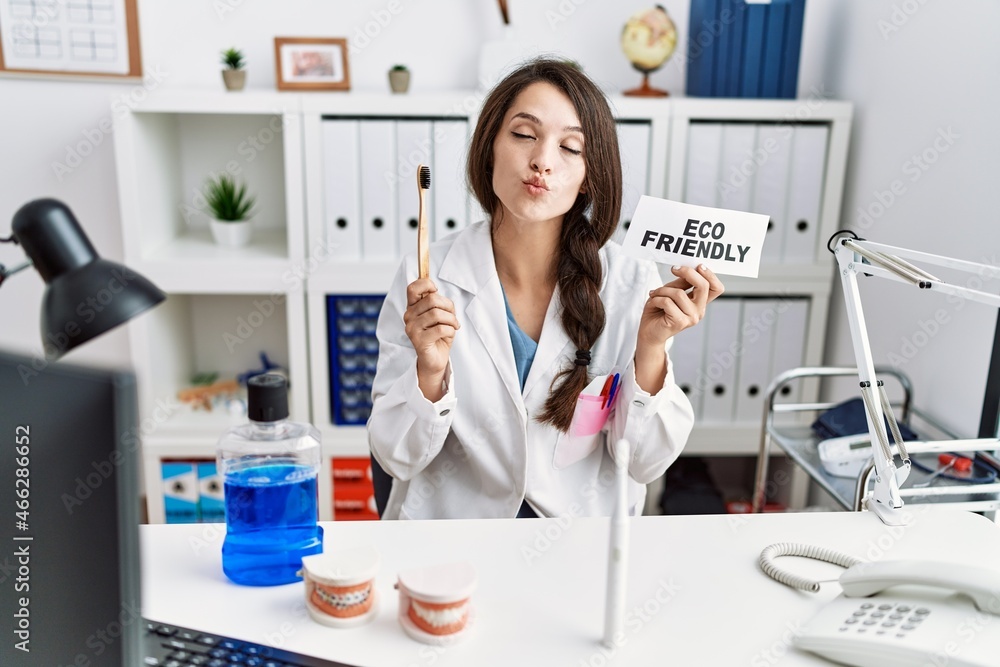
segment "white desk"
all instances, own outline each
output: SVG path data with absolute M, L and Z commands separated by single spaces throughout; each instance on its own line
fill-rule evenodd
M 645 517 L 632 520 L 626 643 L 613 651 L 601 647 L 608 519 L 324 523 L 326 549 L 372 542 L 383 558 L 376 584 L 381 600 L 380 614 L 371 624 L 356 629 L 336 630 L 313 622 L 305 612 L 303 583 L 267 588 L 241 587 L 228 582 L 221 571 L 222 525 L 142 526 L 143 612 L 148 619 L 186 626 L 357 665 L 401 667 L 439 665 L 566 665 L 574 667 L 610 665 L 828 665 L 826 661 L 790 648 L 790 636 L 840 591 L 837 583 L 825 584 L 817 595 L 795 591 L 769 579 L 757 569 L 760 550 L 779 540 L 824 545 L 870 560 L 917 558 L 994 567 L 1000 562 L 1000 528 L 979 515 L 953 510 L 917 509 L 909 527 L 886 527 L 871 513 L 811 513 L 725 516 Z M 436 648 L 411 641 L 397 624 L 396 573 L 399 569 L 466 559 L 474 563 L 480 578 L 473 602 L 478 618 L 466 640 L 449 648 Z M 782 564 L 801 574 L 819 579 L 836 579 L 841 568 L 816 561 L 785 558 Z

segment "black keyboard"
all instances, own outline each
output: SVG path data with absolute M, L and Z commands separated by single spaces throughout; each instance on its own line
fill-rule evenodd
M 189 666 L 208 667 L 350 667 L 341 663 L 303 655 L 271 647 L 176 626 L 146 621 L 145 625 L 144 648 L 145 653 L 143 665 L 150 667 L 185 667 Z

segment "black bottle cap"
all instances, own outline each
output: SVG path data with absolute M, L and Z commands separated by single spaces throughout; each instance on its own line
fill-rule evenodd
M 271 422 L 287 418 L 289 414 L 287 396 L 287 381 L 283 376 L 272 373 L 266 373 L 252 377 L 248 381 L 248 416 L 251 421 L 262 422 Z

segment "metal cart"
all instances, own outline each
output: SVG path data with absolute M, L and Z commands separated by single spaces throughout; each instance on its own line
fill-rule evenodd
M 811 430 L 810 423 L 821 413 L 840 402 L 778 402 L 795 383 L 814 381 L 824 378 L 859 375 L 857 369 L 850 367 L 802 367 L 789 370 L 776 377 L 767 389 L 753 497 L 753 512 L 759 512 L 763 508 L 771 444 L 775 444 L 846 510 L 859 511 L 864 508 L 875 469 L 871 457 L 856 480 L 831 475 L 822 467 L 817 446 L 821 439 Z M 1000 517 L 1000 480 L 985 484 L 970 484 L 943 478 L 936 479 L 931 486 L 913 488 L 930 479 L 930 474 L 914 467 L 900 492 L 907 507 L 947 502 L 953 508 L 994 513 L 994 521 Z M 906 375 L 895 369 L 876 367 L 878 377 L 895 380 L 902 392 L 902 400 L 891 404 L 901 421 L 906 422 L 919 434 L 954 439 L 955 435 L 912 406 L 912 384 Z M 1000 450 L 1000 439 L 989 445 L 950 447 L 948 442 L 907 443 L 907 449 L 912 454 L 944 452 L 957 450 L 962 452 Z

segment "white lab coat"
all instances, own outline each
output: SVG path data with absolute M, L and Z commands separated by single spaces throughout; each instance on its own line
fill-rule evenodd
M 452 343 L 446 395 L 434 404 L 424 397 L 418 386 L 414 349 L 405 332 L 406 286 L 418 277 L 415 253 L 403 259 L 378 320 L 379 360 L 373 391 L 373 409 L 368 425 L 369 443 L 376 460 L 395 479 L 384 519 L 514 518 L 524 498 L 543 516 L 610 516 L 614 502 L 614 461 L 612 448 L 623 437 L 631 443 L 629 497 L 632 515 L 641 513 L 646 484 L 663 474 L 680 453 L 694 424 L 691 403 L 675 383 L 670 363 L 663 388 L 653 397 L 636 385 L 633 363 L 639 320 L 649 290 L 662 285 L 654 264 L 623 255 L 619 246 L 610 242 L 600 252 L 604 275 L 600 293 L 606 312 L 606 326 L 592 350 L 590 377 L 620 371 L 622 384 L 609 420 L 590 455 L 559 470 L 555 464 L 557 449 L 571 437 L 538 420 L 556 372 L 572 363 L 576 350 L 561 325 L 559 289 L 553 294 L 523 393 L 516 370 L 501 284 L 496 271 L 488 222 L 480 222 L 430 246 L 430 275 L 442 295 L 452 300 L 461 326 Z

